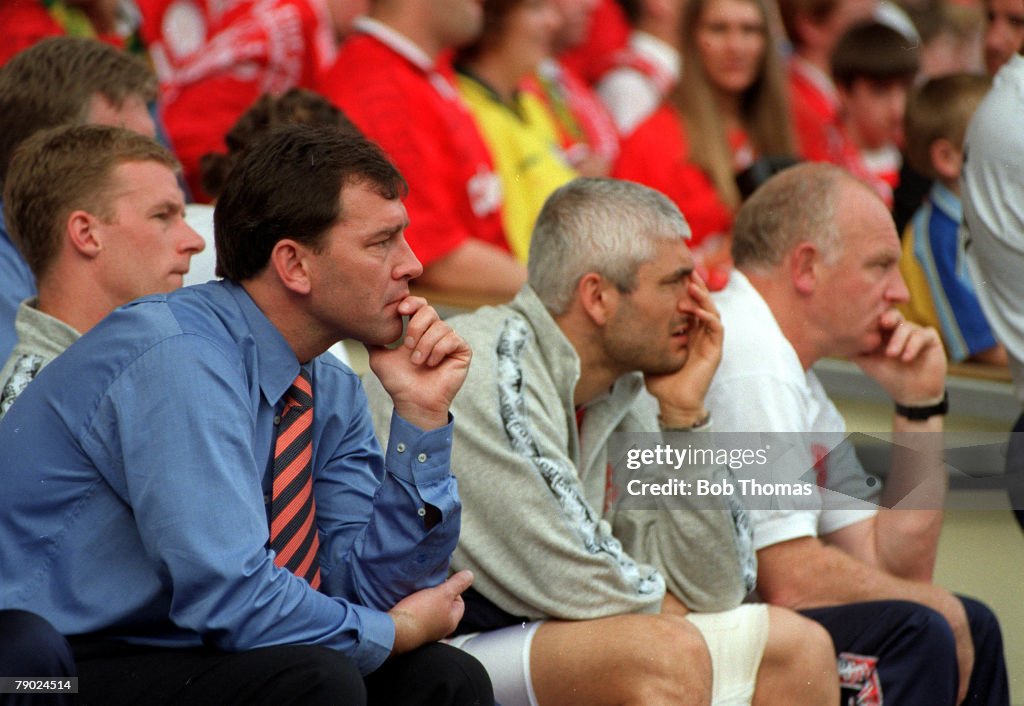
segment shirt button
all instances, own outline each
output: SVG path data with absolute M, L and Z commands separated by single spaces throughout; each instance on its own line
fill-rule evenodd
M 406 450 L 406 446 L 403 442 L 399 442 L 396 446 L 396 449 L 398 453 L 402 453 Z
M 417 513 L 420 517 L 424 517 L 426 515 L 426 511 L 424 507 L 420 507 L 419 509 L 418 507 Z
M 425 463 L 427 459 L 427 455 L 425 453 L 421 453 L 417 456 L 417 460 L 421 463 Z
M 275 415 L 273 419 L 273 424 L 276 426 L 280 424 L 281 420 L 281 416 L 279 415 Z

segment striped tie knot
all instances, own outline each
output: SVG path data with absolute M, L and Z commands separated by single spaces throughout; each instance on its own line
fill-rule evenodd
M 286 410 L 293 407 L 312 408 L 312 389 L 308 371 L 302 369 L 284 396 Z
M 319 545 L 316 528 L 312 478 L 312 440 L 313 406 L 311 381 L 307 372 L 302 369 L 286 394 L 275 443 L 270 538 L 270 548 L 275 551 L 275 564 L 305 578 L 315 590 L 320 584 L 318 553 Z

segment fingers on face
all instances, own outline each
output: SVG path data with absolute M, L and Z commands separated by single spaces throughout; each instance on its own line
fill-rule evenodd
M 453 331 L 449 328 L 447 334 L 437 341 L 426 360 L 427 367 L 433 367 L 438 365 L 443 362 L 446 358 L 455 354 L 466 347 L 464 341 Z
M 419 299 L 423 304 L 417 307 L 407 322 L 404 344 L 407 348 L 416 349 L 425 333 L 436 323 L 440 321 L 440 317 L 435 310 L 419 298 L 410 297 L 404 301 L 403 305 L 409 303 L 411 299 Z
M 892 329 L 886 347 L 885 352 L 888 357 L 902 357 L 908 340 L 912 333 L 910 324 L 904 322 Z
M 907 321 L 901 320 L 893 332 L 886 347 L 886 356 L 893 358 L 897 357 L 904 362 L 914 361 L 925 349 L 935 345 L 941 345 L 935 329 L 923 327 Z
M 436 365 L 439 356 L 443 357 L 449 350 L 450 345 L 449 336 L 452 332 L 451 327 L 439 320 L 434 322 L 413 341 L 411 346 L 413 350 L 411 358 L 414 363 L 419 364 Z
M 413 316 L 424 308 L 430 308 L 423 297 L 409 295 L 399 303 L 398 308 L 399 314 L 407 316 Z
M 897 330 L 904 321 L 902 314 L 896 309 L 889 309 L 882 314 L 879 322 L 880 326 L 883 330 L 890 331 Z
M 405 342 L 406 346 L 412 349 L 411 360 L 415 365 L 424 364 L 430 367 L 437 366 L 448 357 L 462 352 L 468 349 L 468 344 L 446 323 L 438 318 L 434 318 L 422 332 L 412 330 L 411 321 Z
M 712 334 L 720 334 L 723 330 L 720 316 L 709 291 L 695 271 L 689 288 L 690 294 L 696 305 L 692 313 L 695 319 L 697 333 L 706 331 Z
M 932 347 L 941 347 L 941 340 L 937 332 L 934 328 L 917 326 L 904 351 L 903 360 L 907 362 L 915 359 L 925 350 Z
M 689 288 L 688 288 L 690 295 L 701 309 L 717 312 L 716 308 L 709 289 L 704 281 L 695 269 L 691 274 Z
M 717 311 L 711 311 L 704 309 L 699 309 L 694 312 L 700 324 L 709 331 L 714 333 L 718 333 L 722 332 L 723 328 L 720 317 Z

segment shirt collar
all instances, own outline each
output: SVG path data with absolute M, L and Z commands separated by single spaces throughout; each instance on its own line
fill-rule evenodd
M 373 37 L 390 48 L 425 72 L 433 71 L 436 67 L 435 62 L 417 45 L 411 40 L 391 27 L 373 18 L 364 16 L 356 19 L 353 24 L 354 30 Z
M 790 66 L 792 71 L 801 76 L 811 84 L 834 105 L 838 105 L 839 100 L 838 91 L 832 79 L 828 74 L 795 53 L 790 59 Z
M 933 202 L 953 221 L 959 223 L 962 221 L 962 204 L 960 198 L 943 184 L 935 180 L 932 186 L 930 197 Z
M 264 396 L 271 405 L 276 405 L 288 390 L 298 374 L 300 366 L 294 352 L 281 333 L 259 308 L 242 286 L 236 283 L 224 280 L 222 284 L 234 298 L 248 326 L 255 349 L 255 373 Z
M 41 353 L 51 358 L 60 354 L 80 337 L 80 333 L 62 321 L 39 310 L 38 305 L 38 297 L 32 297 L 21 302 L 17 311 L 15 322 L 15 329 L 18 335 L 18 348 L 37 353 Z

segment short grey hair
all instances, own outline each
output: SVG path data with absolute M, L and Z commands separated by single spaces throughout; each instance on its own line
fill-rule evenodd
M 859 183 L 842 168 L 826 163 L 804 163 L 784 170 L 767 181 L 742 205 L 733 224 L 732 257 L 736 266 L 752 268 L 780 266 L 785 255 L 800 242 L 812 242 L 820 249 L 827 261 L 833 261 L 839 255 L 842 245 L 836 219 L 837 207 L 844 183 Z
M 528 260 L 528 283 L 552 315 L 564 314 L 571 302 L 580 279 L 588 273 L 595 272 L 611 281 L 622 291 L 632 291 L 638 266 L 655 258 L 657 241 L 690 238 L 690 228 L 676 205 L 661 193 L 636 183 L 608 178 L 578 178 L 559 188 L 549 196 L 538 217 L 532 236 Z

